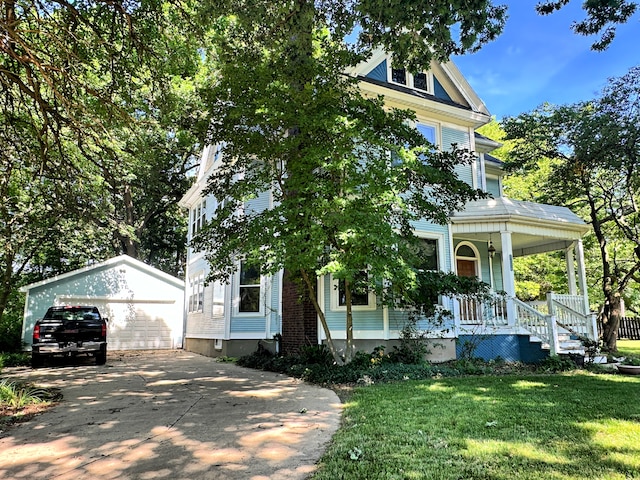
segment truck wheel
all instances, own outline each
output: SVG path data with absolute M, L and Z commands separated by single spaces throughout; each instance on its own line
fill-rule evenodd
M 101 347 L 100 351 L 95 355 L 96 363 L 96 365 L 104 365 L 106 362 L 107 356 L 106 347 Z
M 39 354 L 35 353 L 32 353 L 31 358 L 31 364 L 32 368 L 39 368 L 43 367 L 44 363 L 44 357 Z

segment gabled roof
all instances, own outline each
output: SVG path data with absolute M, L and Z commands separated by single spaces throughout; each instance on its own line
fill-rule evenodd
M 374 88 L 372 93 L 377 94 L 392 95 L 396 92 L 407 96 L 404 98 L 398 97 L 399 102 L 409 105 L 413 103 L 419 108 L 429 104 L 424 101 L 430 101 L 476 114 L 469 117 L 469 113 L 465 115 L 470 118 L 479 126 L 490 121 L 490 114 L 484 103 L 476 93 L 452 61 L 444 63 L 432 62 L 429 72 L 433 79 L 433 91 L 429 93 L 389 82 L 388 77 L 388 67 L 392 65 L 392 56 L 379 49 L 367 60 L 346 72 L 360 79 L 365 90 L 369 90 L 366 85 L 385 88 L 387 92 L 383 92 L 378 88 Z M 451 115 L 451 111 L 445 110 L 445 114 Z
M 30 290 L 44 285 L 71 278 L 75 276 L 86 274 L 94 270 L 125 264 L 154 276 L 162 279 L 179 287 L 184 289 L 184 281 L 133 258 L 127 255 L 121 255 L 99 263 L 58 275 L 52 277 L 44 280 L 27 285 L 20 288 L 20 292 L 26 292 Z

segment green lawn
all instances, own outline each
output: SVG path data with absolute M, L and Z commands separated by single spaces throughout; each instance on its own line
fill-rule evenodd
M 344 422 L 323 459 L 313 480 L 364 479 L 560 479 L 564 480 L 603 479 L 640 479 L 640 378 L 610 374 L 597 375 L 579 371 L 562 375 L 490 376 L 436 379 L 429 381 L 416 381 L 359 388 L 345 407 Z
M 617 340 L 618 354 L 620 355 L 640 357 L 640 340 Z

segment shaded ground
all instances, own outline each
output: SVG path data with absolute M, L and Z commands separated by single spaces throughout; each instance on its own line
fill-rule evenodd
M 335 393 L 277 374 L 246 369 L 183 351 L 111 354 L 106 366 L 96 366 L 82 360 L 76 364 L 60 363 L 43 369 L 11 368 L 3 370 L 3 376 L 61 389 L 64 399 L 59 405 L 24 422 L 12 426 L 0 434 L 0 478 L 5 479 L 191 479 L 304 479 L 312 472 L 326 445 L 339 425 L 341 407 Z

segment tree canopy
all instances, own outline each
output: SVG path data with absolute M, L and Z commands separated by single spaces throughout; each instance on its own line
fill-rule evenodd
M 574 21 L 571 27 L 576 34 L 588 36 L 593 35 L 600 35 L 599 39 L 592 44 L 592 50 L 601 51 L 607 49 L 616 36 L 616 27 L 621 24 L 628 22 L 638 9 L 638 3 L 634 1 L 624 0 L 588 0 L 583 2 L 582 7 L 586 14 L 586 18 L 579 21 Z M 547 15 L 559 10 L 569 4 L 571 0 L 544 0 L 536 5 L 536 10 L 543 15 Z
M 188 29 L 192 13 L 187 2 L 168 3 L 144 0 L 136 3 L 87 1 L 82 2 L 7 0 L 0 15 L 0 186 L 3 201 L 0 207 L 0 236 L 1 252 L 0 317 L 18 285 L 69 270 L 125 252 L 151 262 L 172 274 L 180 274 L 184 266 L 185 220 L 176 203 L 188 187 L 187 172 L 193 168 L 208 124 L 195 87 L 202 63 L 195 40 L 196 25 Z

